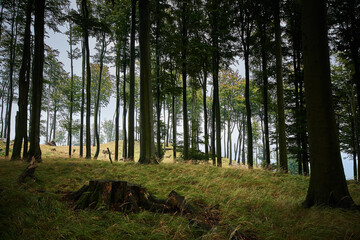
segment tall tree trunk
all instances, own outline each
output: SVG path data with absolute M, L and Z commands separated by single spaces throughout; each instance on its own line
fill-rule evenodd
M 351 208 L 355 205 L 348 191 L 340 153 L 339 141 L 336 126 L 331 90 L 330 67 L 327 33 L 327 29 L 326 0 L 315 1 L 309 0 L 302 0 L 302 23 L 303 31 L 302 35 L 303 41 L 304 60 L 307 113 L 307 121 L 309 134 L 310 158 L 311 170 L 310 183 L 306 199 L 303 204 L 306 208 L 315 205 L 329 205 L 335 207 Z
M 277 103 L 278 129 L 279 141 L 278 139 L 279 147 L 280 167 L 281 171 L 286 172 L 288 171 L 287 154 L 285 128 L 284 102 L 283 78 L 282 67 L 282 50 L 281 45 L 282 43 L 281 38 L 280 15 L 280 0 L 274 0 L 274 21 L 275 29 L 276 59 L 276 63 L 277 97 Z
M 215 139 L 215 133 L 216 129 L 215 120 L 215 105 L 213 100 L 212 104 L 211 119 L 211 156 L 213 161 L 213 165 L 216 166 L 216 156 Z M 213 98 L 214 100 L 214 96 L 212 93 Z
M 134 161 L 134 119 L 135 97 L 135 42 L 136 20 L 136 0 L 131 0 L 131 25 L 130 48 L 130 88 L 129 103 L 128 136 L 128 158 L 133 161 Z
M 172 140 L 173 150 L 173 159 L 176 159 L 176 151 L 177 143 L 176 145 L 177 129 L 177 116 L 176 101 L 176 97 L 174 93 L 173 92 L 172 99 L 172 128 L 173 132 L 172 136 L 173 142 Z M 173 65 L 171 61 L 171 79 L 174 87 L 175 85 L 176 87 L 176 76 L 173 75 Z
M 44 53 L 44 20 L 45 4 L 45 0 L 35 0 L 35 19 L 34 23 L 35 41 L 35 45 L 34 52 L 36 53 L 33 60 L 32 83 L 32 101 L 31 120 L 30 143 L 30 148 L 28 154 L 28 161 L 31 161 L 33 156 L 38 162 L 41 162 L 40 135 L 40 127 L 41 107 L 41 103 L 43 84 L 43 75 Z
M 140 29 L 139 33 L 140 55 L 140 125 L 140 155 L 139 164 L 147 164 L 155 162 L 154 156 L 153 119 L 153 110 L 152 89 L 151 68 L 150 45 L 150 4 L 149 0 L 139 0 L 139 11 L 140 23 L 139 21 Z
M 120 109 L 120 62 L 119 60 L 120 56 L 120 52 L 118 48 L 117 52 L 116 63 L 116 100 L 115 127 L 115 161 L 118 161 L 119 151 L 119 125 L 120 119 L 119 121 Z
M 214 96 L 215 115 L 216 133 L 216 144 L 217 166 L 222 168 L 221 149 L 221 123 L 220 114 L 219 91 L 219 85 L 218 81 L 219 69 L 219 62 L 220 58 L 219 49 L 219 34 L 217 14 L 218 14 L 219 0 L 212 0 L 213 8 L 211 18 L 212 24 L 211 22 L 212 27 L 211 34 L 213 50 L 212 54 L 213 74 Z
M 160 95 L 161 97 L 160 86 L 160 55 L 159 51 L 160 23 L 160 15 L 159 4 L 159 0 L 156 0 L 156 12 L 155 16 L 156 20 L 155 41 L 155 48 L 156 68 L 155 66 L 156 74 L 156 128 L 157 126 L 156 135 L 156 155 L 158 159 L 162 158 L 161 149 L 161 119 L 160 121 L 161 112 Z
M 13 99 L 13 79 L 14 67 L 16 55 L 16 50 L 17 34 L 18 36 L 17 29 L 18 24 L 17 17 L 18 7 L 14 0 L 13 2 L 13 6 L 12 21 L 11 28 L 10 47 L 9 76 L 8 98 L 7 104 L 6 121 L 6 143 L 5 156 L 9 156 L 10 144 L 11 122 L 12 105 Z
M 72 36 L 72 24 L 70 20 L 69 25 L 69 38 L 70 52 L 71 70 L 71 82 L 70 87 L 71 91 L 70 100 L 70 108 L 69 125 L 68 136 L 69 144 L 69 149 L 68 153 L 69 157 L 71 157 L 72 147 L 72 128 L 73 110 L 73 86 L 74 82 L 73 69 L 73 52 L 72 47 L 73 43 Z
M 16 125 L 15 138 L 11 160 L 17 160 L 21 158 L 21 154 L 22 142 L 28 137 L 26 132 L 27 128 L 27 114 L 28 100 L 29 82 L 26 77 L 26 73 L 28 69 L 29 69 L 27 65 L 29 63 L 30 53 L 31 55 L 30 49 L 31 41 L 30 36 L 31 38 L 31 18 L 32 8 L 34 0 L 28 0 L 26 8 L 26 19 L 24 39 L 23 53 L 20 71 L 19 74 L 19 90 L 18 109 L 16 120 Z
M 188 160 L 189 158 L 189 133 L 188 120 L 187 99 L 187 65 L 186 61 L 187 55 L 187 46 L 188 40 L 187 33 L 188 35 L 187 28 L 187 1 L 183 1 L 182 8 L 182 70 L 183 92 L 183 123 L 184 139 L 183 156 L 184 160 Z
M 89 38 L 88 28 L 84 26 L 83 32 L 84 30 L 84 37 L 86 56 L 86 72 L 87 76 L 86 83 L 86 159 L 91 159 L 91 128 L 90 124 L 91 104 L 91 76 L 90 63 Z M 82 10 L 82 14 L 84 18 L 85 21 L 88 21 L 89 17 L 89 15 L 87 5 L 87 0 L 82 0 L 82 5 L 81 3 Z
M 86 60 L 85 41 L 85 36 L 83 36 L 82 47 L 82 90 L 81 97 L 80 124 L 80 152 L 79 154 L 82 159 L 83 155 L 83 145 L 84 127 L 84 120 L 85 94 L 85 75 L 86 69 L 85 71 Z
M 106 50 L 106 45 L 105 32 L 103 32 L 102 35 L 102 45 L 100 55 L 100 65 L 99 74 L 98 87 L 97 96 L 94 114 L 94 132 L 96 139 L 96 151 L 94 157 L 94 159 L 97 159 L 98 156 L 100 151 L 100 141 L 98 127 L 98 118 L 100 121 L 99 112 L 100 99 L 101 89 L 102 80 L 103 64 L 104 57 Z
M 245 121 L 244 114 L 242 118 L 243 130 L 243 134 L 242 132 L 243 136 L 242 151 L 242 164 L 245 165 L 245 141 L 246 133 L 245 128 L 246 130 L 245 125 Z M 247 122 L 247 124 L 247 130 L 250 128 L 248 128 L 249 126 Z M 248 141 L 247 143 L 249 143 Z M 240 155 L 240 152 L 239 153 Z
M 208 148 L 209 144 L 208 127 L 208 121 L 207 102 L 207 98 L 206 94 L 207 90 L 207 71 L 204 66 L 204 68 L 203 72 L 204 76 L 202 87 L 203 95 L 203 100 L 204 118 L 204 130 L 205 148 L 205 159 L 208 160 L 209 156 Z
M 301 152 L 301 160 L 303 167 L 303 173 L 306 177 L 307 176 L 309 175 L 308 158 L 307 139 L 306 128 L 306 112 L 304 104 L 304 103 L 303 82 L 301 78 L 299 89 L 300 91 L 300 132 Z
M 262 28 L 261 35 L 261 49 L 262 67 L 263 89 L 263 93 L 264 115 L 264 125 L 265 143 L 264 147 L 265 153 L 265 168 L 269 168 L 270 164 L 270 154 L 269 133 L 268 112 L 268 81 L 267 64 L 268 59 L 267 61 L 266 45 L 265 47 L 266 41 L 266 35 L 265 37 L 266 31 L 266 26 L 262 19 L 260 26 Z
M 126 116 L 127 112 L 126 101 L 126 65 L 127 67 L 126 60 L 126 43 L 127 39 L 125 36 L 124 41 L 124 47 L 123 52 L 124 50 L 123 69 L 123 148 L 122 155 L 125 160 L 127 157 L 127 141 L 126 122 Z

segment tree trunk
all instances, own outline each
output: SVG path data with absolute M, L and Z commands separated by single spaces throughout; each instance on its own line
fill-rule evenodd
M 118 161 L 119 151 L 119 125 L 120 119 L 119 121 L 120 109 L 120 62 L 119 60 L 120 56 L 120 52 L 118 48 L 116 55 L 117 53 L 116 62 L 116 100 L 115 127 L 115 159 L 116 163 Z
M 9 72 L 9 80 L 7 104 L 6 121 L 6 143 L 5 156 L 9 156 L 10 144 L 11 120 L 12 105 L 13 99 L 13 79 L 14 67 L 16 55 L 17 30 L 18 22 L 16 19 L 17 17 L 17 10 L 14 8 L 18 8 L 16 5 L 15 1 L 13 1 L 13 6 L 12 21 L 11 28 L 10 47 L 10 51 Z
M 183 92 L 183 120 L 184 138 L 183 145 L 184 143 L 183 152 L 183 156 L 184 160 L 188 160 L 189 158 L 189 133 L 188 120 L 187 99 L 187 66 L 186 62 L 187 54 L 187 41 L 188 43 L 187 34 L 187 2 L 183 0 L 182 9 L 182 70 Z
M 209 156 L 208 147 L 209 143 L 208 128 L 208 122 L 207 103 L 206 95 L 207 89 L 207 71 L 204 66 L 204 71 L 203 69 L 204 74 L 204 78 L 202 86 L 203 94 L 203 100 L 204 118 L 204 130 L 205 148 L 205 159 L 208 160 Z
M 303 0 L 302 5 L 302 23 L 303 31 L 302 35 L 303 41 L 305 79 L 307 110 L 307 120 L 309 135 L 311 173 L 310 182 L 306 199 L 303 204 L 306 208 L 315 205 L 328 205 L 334 207 L 352 208 L 355 205 L 348 191 L 344 171 L 340 154 L 339 141 L 336 127 L 331 90 L 330 67 L 327 33 L 327 29 L 326 0 L 315 1 L 309 0 Z
M 131 0 L 131 25 L 130 48 L 130 90 L 129 103 L 128 136 L 128 158 L 132 161 L 134 161 L 134 119 L 135 97 L 135 42 L 136 20 L 136 0 Z
M 100 99 L 101 89 L 102 79 L 103 65 L 103 61 L 106 50 L 106 43 L 105 34 L 103 31 L 102 36 L 102 46 L 100 54 L 100 65 L 99 74 L 98 87 L 97 96 L 94 114 L 94 132 L 96 139 L 96 151 L 94 157 L 94 159 L 97 159 L 98 156 L 100 151 L 100 141 L 98 127 L 98 118 Z
M 279 147 L 280 167 L 281 171 L 286 172 L 288 171 L 287 154 L 286 142 L 285 127 L 284 103 L 283 77 L 282 68 L 282 50 L 281 45 L 282 43 L 281 38 L 280 15 L 280 0 L 274 0 L 274 21 L 275 29 L 276 59 L 276 63 L 277 97 L 277 109 L 278 123 L 278 127 L 279 141 L 278 139 Z
M 265 37 L 266 31 L 266 26 L 262 19 L 261 25 L 260 23 L 260 28 L 262 28 L 261 35 L 261 49 L 262 67 L 263 89 L 263 93 L 264 115 L 264 125 L 265 143 L 264 147 L 265 153 L 265 168 L 269 168 L 270 164 L 270 154 L 269 133 L 268 112 L 268 81 L 267 64 L 268 59 L 267 61 L 266 45 L 265 47 L 266 41 L 266 35 Z
M 73 43 L 72 36 L 72 24 L 70 20 L 69 23 L 69 38 L 70 52 L 71 70 L 71 82 L 70 89 L 71 87 L 70 106 L 69 127 L 68 134 L 69 145 L 69 149 L 68 153 L 69 157 L 71 157 L 72 151 L 72 128 L 73 110 L 73 86 L 74 82 L 73 69 L 73 52 L 72 47 Z
M 84 26 L 83 32 L 84 30 L 84 37 L 86 56 L 86 71 L 87 75 L 86 84 L 86 159 L 91 159 L 91 128 L 90 124 L 91 104 L 91 76 L 90 63 L 89 38 L 88 28 Z M 88 21 L 89 17 L 89 15 L 87 5 L 87 0 L 82 0 L 82 5 L 81 3 L 82 10 L 82 14 L 84 18 L 85 21 Z
M 28 0 L 26 10 L 26 21 L 24 39 L 24 43 L 22 60 L 19 75 L 19 93 L 18 108 L 16 125 L 15 138 L 11 160 L 16 160 L 21 159 L 21 153 L 22 143 L 27 137 L 27 112 L 28 102 L 29 82 L 26 77 L 26 73 L 28 69 L 29 69 L 27 65 L 29 63 L 30 53 L 31 55 L 30 49 L 31 41 L 30 36 L 31 38 L 31 16 L 32 8 L 34 0 Z
M 152 85 L 151 72 L 150 42 L 150 4 L 149 0 L 139 0 L 139 11 L 140 23 L 139 21 L 140 29 L 139 33 L 140 55 L 140 125 L 140 155 L 139 164 L 147 164 L 151 163 L 156 162 L 154 158 L 153 117 Z
M 126 56 L 126 43 L 127 39 L 125 36 L 124 41 L 124 47 L 123 52 L 124 50 L 123 68 L 123 108 L 123 148 L 122 155 L 125 160 L 127 157 L 127 141 L 126 122 L 126 116 L 127 112 L 126 103 Z
M 29 162 L 34 157 L 36 161 L 41 162 L 40 135 L 40 127 L 41 107 L 41 103 L 43 84 L 43 75 L 44 53 L 44 20 L 45 4 L 45 0 L 35 0 L 35 19 L 34 23 L 35 41 L 35 45 L 34 52 L 36 53 L 33 60 L 32 83 L 32 103 L 31 120 L 30 143 L 30 147 L 27 158 Z
M 79 154 L 82 159 L 83 155 L 83 146 L 84 126 L 84 118 L 85 92 L 85 74 L 86 70 L 85 69 L 86 62 L 87 56 L 86 58 L 85 43 L 85 36 L 83 36 L 82 47 L 82 84 L 81 103 L 80 124 L 80 152 Z

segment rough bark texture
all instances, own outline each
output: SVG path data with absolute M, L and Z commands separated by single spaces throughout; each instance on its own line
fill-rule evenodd
M 43 84 L 43 75 L 44 53 L 44 22 L 45 0 L 35 0 L 35 23 L 34 27 L 35 37 L 35 43 L 33 64 L 32 81 L 32 103 L 31 120 L 30 143 L 30 148 L 27 156 L 29 161 L 34 157 L 36 161 L 41 162 L 40 135 L 40 127 L 41 107 L 41 103 Z
M 24 39 L 24 43 L 22 61 L 20 70 L 19 75 L 19 94 L 18 107 L 19 111 L 17 112 L 16 121 L 16 125 L 15 138 L 11 160 L 17 160 L 21 158 L 21 153 L 22 143 L 27 137 L 27 113 L 28 101 L 29 81 L 27 81 L 26 74 L 27 70 L 29 69 L 27 65 L 29 61 L 30 57 L 30 46 L 31 40 L 30 42 L 31 28 L 31 16 L 32 8 L 34 0 L 28 0 L 26 11 L 26 22 Z
M 287 154 L 285 128 L 284 102 L 283 76 L 282 67 L 282 56 L 281 39 L 280 16 L 280 0 L 274 0 L 274 17 L 275 33 L 276 55 L 276 63 L 277 97 L 277 107 L 278 125 L 279 147 L 280 167 L 281 171 L 288 172 Z
M 150 4 L 149 0 L 139 0 L 140 31 L 139 32 L 140 56 L 140 126 L 140 155 L 139 164 L 147 164 L 151 163 L 156 162 L 154 158 L 153 117 L 153 111 L 152 88 L 151 69 L 150 46 Z
M 310 158 L 311 170 L 310 183 L 306 199 L 303 204 L 306 208 L 315 205 L 328 205 L 334 207 L 352 208 L 355 205 L 348 191 L 341 159 L 333 105 L 331 91 L 329 51 L 328 47 L 326 13 L 326 0 L 315 1 L 309 0 L 302 0 L 302 26 L 303 30 L 302 37 L 303 41 L 305 80 L 307 109 L 307 119 L 309 134 Z
M 157 199 L 149 192 L 144 188 L 139 185 L 124 181 L 106 180 L 91 180 L 88 185 L 84 185 L 82 188 L 75 192 L 71 193 L 68 197 L 74 201 L 74 209 L 84 209 L 88 208 L 93 209 L 109 210 L 120 211 L 128 213 L 136 213 L 143 209 L 155 212 L 171 212 L 173 213 L 190 211 L 189 205 L 186 202 L 184 197 L 173 191 L 168 195 L 167 199 Z
M 131 17 L 131 25 L 130 48 L 130 91 L 129 100 L 128 133 L 128 158 L 133 161 L 134 159 L 134 126 L 135 92 L 135 42 L 136 20 L 136 0 L 131 0 L 131 12 L 132 10 Z

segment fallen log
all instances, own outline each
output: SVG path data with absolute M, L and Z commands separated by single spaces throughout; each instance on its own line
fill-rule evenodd
M 88 209 L 108 210 L 121 211 L 127 213 L 136 213 L 143 209 L 154 212 L 175 213 L 175 212 L 182 213 L 191 212 L 189 205 L 186 203 L 185 198 L 174 191 L 170 193 L 167 199 L 157 199 L 145 188 L 137 184 L 129 183 L 125 181 L 107 180 L 90 180 L 89 185 L 85 185 L 77 191 L 68 195 L 68 198 L 74 202 L 73 209 L 83 209 L 90 208 Z

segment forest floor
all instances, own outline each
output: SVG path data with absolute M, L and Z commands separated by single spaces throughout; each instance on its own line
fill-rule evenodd
M 29 179 L 24 184 L 17 184 L 17 178 L 28 164 L 20 161 L 12 162 L 1 156 L 0 161 L 0 239 L 130 239 L 246 239 L 250 240 L 261 239 L 360 239 L 360 212 L 349 211 L 320 207 L 305 209 L 300 206 L 305 197 L 309 181 L 308 177 L 290 175 L 257 169 L 249 171 L 245 168 L 219 168 L 206 164 L 194 164 L 179 162 L 169 164 L 165 162 L 158 165 L 140 165 L 129 162 L 117 162 L 111 165 L 109 161 L 79 159 L 77 154 L 71 159 L 67 157 L 66 147 L 56 147 L 56 151 L 50 151 L 54 147 L 43 146 L 43 160 L 35 171 L 36 181 Z M 184 216 L 143 211 L 139 213 L 124 214 L 120 212 L 93 210 L 73 210 L 64 197 L 68 193 L 77 190 L 93 179 L 114 179 L 140 184 L 157 197 L 164 199 L 173 190 L 186 197 L 187 203 L 200 205 L 204 207 L 206 215 L 192 217 L 209 221 L 211 226 L 207 228 Z M 349 190 L 355 202 L 360 203 L 360 184 L 348 180 Z M 108 146 L 101 146 L 101 151 Z

